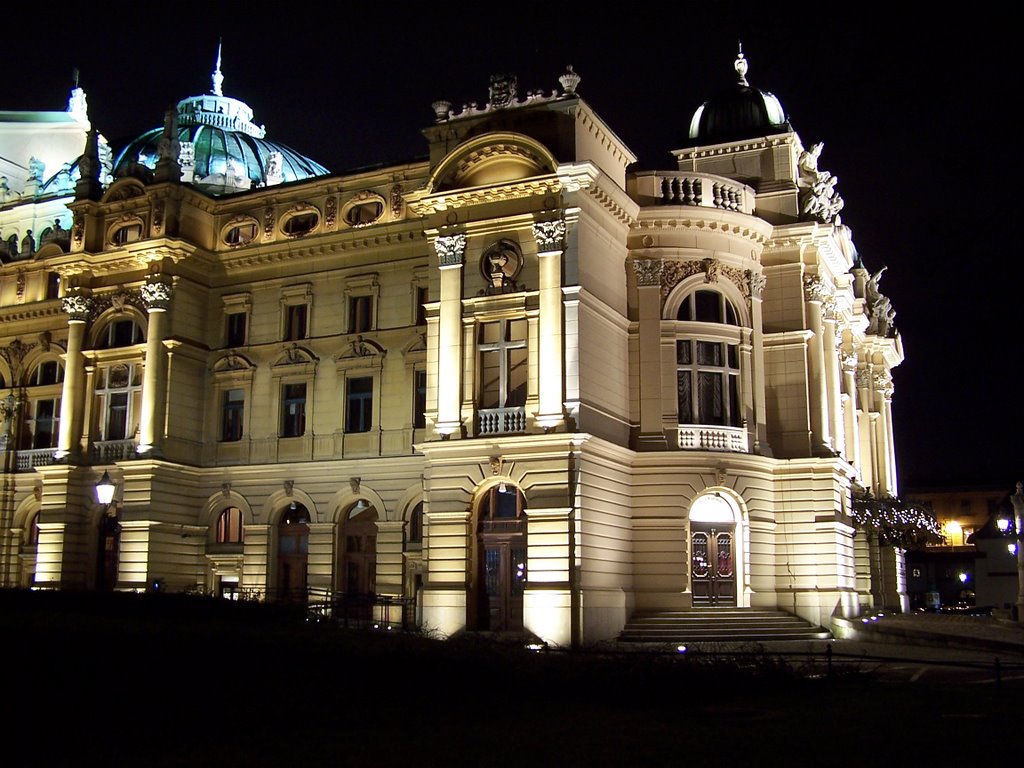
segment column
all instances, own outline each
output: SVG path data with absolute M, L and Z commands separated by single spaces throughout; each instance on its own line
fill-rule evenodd
M 855 374 L 857 363 L 856 355 L 844 353 L 841 356 L 843 388 L 845 398 L 844 409 L 844 447 L 846 459 L 857 468 L 861 470 L 861 459 L 858 422 L 858 401 Z
M 565 221 L 559 221 L 533 223 L 533 233 L 538 249 L 539 277 L 538 392 L 539 402 L 536 423 L 547 431 L 563 423 L 563 332 L 561 274 Z
M 661 301 L 662 261 L 657 259 L 641 259 L 631 261 L 637 285 L 638 340 L 640 396 L 640 431 L 637 443 L 637 450 L 663 450 L 667 448 L 662 419 L 661 325 Z
M 830 294 L 827 284 L 820 277 L 808 275 L 804 279 L 804 287 L 809 329 L 813 334 L 808 341 L 809 393 L 809 403 L 811 430 L 811 451 L 815 454 L 826 453 L 832 450 L 829 423 L 827 385 L 825 376 L 824 329 L 822 304 Z
M 875 374 L 874 381 L 876 410 L 878 414 L 878 428 L 876 435 L 879 472 L 881 480 L 879 490 L 880 494 L 896 494 L 895 462 L 891 418 L 891 399 L 893 392 L 891 376 L 887 370 Z
M 62 304 L 63 311 L 68 315 L 69 327 L 67 349 L 65 356 L 65 371 L 61 401 L 58 447 L 54 457 L 59 461 L 69 456 L 77 457 L 80 450 L 80 439 L 83 423 L 82 417 L 84 392 L 84 358 L 82 352 L 86 326 L 93 309 L 92 299 L 80 292 L 76 291 L 64 297 Z
M 142 286 L 141 293 L 149 315 L 147 334 L 145 365 L 143 376 L 142 407 L 140 418 L 140 434 L 137 452 L 143 455 L 159 455 L 165 425 L 160 422 L 161 404 L 164 400 L 166 384 L 166 358 L 163 348 L 163 341 L 166 334 L 167 314 L 172 294 L 172 285 L 160 276 L 155 276 Z
M 837 337 L 840 332 L 837 328 L 835 298 L 830 296 L 823 304 L 823 335 L 825 380 L 827 395 L 827 408 L 829 429 L 832 437 L 832 449 L 838 453 L 844 446 L 844 428 L 841 405 L 839 359 Z
M 750 294 L 753 356 L 751 370 L 754 412 L 754 434 L 753 449 L 755 453 L 771 457 L 772 452 L 767 440 L 764 351 L 763 340 L 762 297 L 767 280 L 763 274 L 750 271 Z
M 461 314 L 462 273 L 466 240 L 464 234 L 437 237 L 434 244 L 439 263 L 440 281 L 438 336 L 437 406 L 435 429 L 444 440 L 461 429 L 462 423 L 460 408 L 461 350 Z
M 855 373 L 858 434 L 860 466 L 862 484 L 868 489 L 877 494 L 879 486 L 874 442 L 872 438 L 873 430 L 873 416 L 871 409 L 873 401 L 871 390 L 871 375 L 868 367 L 858 367 Z

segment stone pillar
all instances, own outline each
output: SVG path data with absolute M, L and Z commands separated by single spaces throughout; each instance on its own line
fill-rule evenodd
M 882 411 L 884 418 L 885 432 L 883 436 L 885 440 L 885 446 L 886 468 L 889 492 L 894 496 L 898 495 L 898 479 L 896 471 L 895 450 L 892 415 L 892 397 L 894 389 L 891 377 L 887 372 L 885 379 L 880 388 L 880 392 L 882 396 Z
M 55 458 L 61 460 L 68 457 L 77 458 L 80 451 L 80 438 L 83 426 L 84 388 L 84 358 L 82 352 L 86 326 L 93 309 L 93 303 L 90 297 L 76 291 L 65 296 L 62 302 L 63 311 L 68 315 L 69 328 L 61 402 L 58 442 Z
M 827 397 L 828 422 L 834 451 L 839 452 L 844 446 L 844 437 L 845 427 L 842 417 L 838 344 L 838 333 L 834 297 L 829 297 L 823 305 L 824 314 L 823 335 L 825 378 Z
M 876 494 L 879 487 L 877 465 L 873 435 L 874 429 L 873 424 L 874 420 L 871 408 L 873 401 L 871 389 L 871 378 L 869 369 L 865 367 L 859 367 L 856 371 L 856 383 L 857 393 L 859 437 L 862 484 Z
M 875 374 L 873 382 L 875 409 L 877 416 L 877 425 L 874 433 L 876 464 L 879 477 L 878 488 L 879 495 L 896 494 L 895 466 L 892 442 L 892 433 L 889 415 L 891 411 L 889 404 L 893 390 L 890 375 L 886 370 Z
M 640 400 L 640 430 L 637 441 L 637 450 L 663 450 L 667 448 L 662 418 L 661 323 L 661 295 L 662 261 L 655 259 L 643 259 L 631 261 L 637 285 L 638 337 Z
M 340 561 L 340 552 L 335 553 L 335 532 L 336 526 L 332 523 L 315 523 L 311 522 L 307 525 L 309 530 L 307 542 L 307 585 L 310 589 L 321 590 L 329 593 L 335 589 L 334 578 L 334 564 Z
M 427 537 L 425 541 L 427 578 L 423 593 L 423 626 L 448 636 L 466 627 L 469 614 L 467 601 L 469 589 L 468 581 L 473 555 L 473 536 L 471 528 L 471 513 L 467 510 L 432 511 L 425 514 Z M 478 589 L 482 590 L 484 586 L 478 584 Z
M 862 469 L 859 436 L 858 399 L 855 374 L 857 363 L 856 355 L 843 353 L 841 361 L 844 397 L 844 440 L 845 458 L 859 470 Z
M 403 595 L 403 569 L 404 521 L 377 521 L 375 590 L 377 594 L 397 597 Z M 401 617 L 390 616 L 389 621 L 400 621 Z
M 533 233 L 538 249 L 539 280 L 538 397 L 537 425 L 547 430 L 552 429 L 563 423 L 563 332 L 561 274 L 565 221 L 549 221 L 533 223 Z
M 809 381 L 809 404 L 811 428 L 811 450 L 813 454 L 829 453 L 832 447 L 829 426 L 828 399 L 827 384 L 825 376 L 824 329 L 822 304 L 831 294 L 826 283 L 819 277 L 808 275 L 804 279 L 804 287 L 809 329 L 813 334 L 808 341 Z
M 527 517 L 527 585 L 524 595 L 524 626 L 546 642 L 567 648 L 572 642 L 572 618 L 570 540 L 570 507 L 558 508 L 530 508 L 524 511 Z
M 140 434 L 137 452 L 144 455 L 159 455 L 165 426 L 160 416 L 166 393 L 166 357 L 163 347 L 163 341 L 166 334 L 167 314 L 172 294 L 172 286 L 163 280 L 155 277 L 142 286 L 142 296 L 147 308 L 149 319 L 148 323 L 140 421 Z
M 273 538 L 271 525 L 251 524 L 244 527 L 243 571 L 240 587 L 249 598 L 265 600 L 270 587 L 270 558 L 277 553 L 272 552 Z
M 439 263 L 440 281 L 438 336 L 437 408 L 435 429 L 443 439 L 461 431 L 462 423 L 460 408 L 460 388 L 462 360 L 461 326 L 462 316 L 461 296 L 462 290 L 462 277 L 466 239 L 464 234 L 437 237 L 434 244 Z
M 765 368 L 763 339 L 762 298 L 767 279 L 763 274 L 750 271 L 750 279 L 752 340 L 751 383 L 753 395 L 754 419 L 754 434 L 753 451 L 762 455 L 771 456 L 772 452 L 767 439 L 767 425 L 765 383 Z

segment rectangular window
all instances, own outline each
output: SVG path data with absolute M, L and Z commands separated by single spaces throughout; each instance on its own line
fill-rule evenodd
M 372 376 L 347 379 L 345 432 L 350 433 L 358 433 L 370 431 L 372 420 L 372 404 L 373 382 Z
M 105 440 L 121 440 L 126 439 L 128 407 L 128 392 L 116 392 L 108 395 L 108 403 L 106 425 L 104 436 Z
M 234 389 L 223 392 L 221 436 L 221 441 L 228 442 L 239 441 L 242 437 L 242 429 L 244 410 L 244 391 L 240 389 Z
M 417 429 L 425 428 L 426 394 L 426 371 L 422 370 L 418 370 L 414 372 L 414 413 L 413 426 Z
M 226 332 L 227 346 L 232 347 L 244 346 L 246 343 L 247 315 L 243 312 L 227 314 Z
M 59 297 L 60 283 L 60 275 L 55 272 L 49 272 L 47 276 L 47 280 L 46 299 L 55 299 Z
M 429 301 L 429 294 L 427 286 L 417 286 L 415 292 L 416 299 L 415 322 L 416 326 L 426 325 L 426 310 L 424 305 Z
M 349 333 L 360 333 L 369 331 L 372 327 L 372 297 L 367 295 L 360 296 L 352 296 L 350 300 Z
M 57 443 L 60 403 L 60 398 L 39 400 L 32 404 L 28 419 L 19 441 L 20 447 L 24 449 L 39 449 L 56 447 Z
M 515 319 L 482 323 L 479 329 L 478 346 L 480 357 L 480 370 L 479 407 L 483 409 L 525 406 L 528 374 L 528 357 L 526 345 L 527 323 L 526 319 Z
M 302 436 L 305 432 L 306 388 L 305 382 L 297 384 L 285 384 L 282 389 L 282 404 L 281 437 L 293 437 Z
M 307 304 L 286 305 L 284 336 L 284 341 L 294 341 L 306 338 L 307 334 Z

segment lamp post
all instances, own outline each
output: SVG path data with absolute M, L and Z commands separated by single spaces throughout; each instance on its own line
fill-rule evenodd
M 1017 612 L 1017 619 L 1018 623 L 1024 624 L 1024 548 L 1022 538 L 1024 531 L 1024 485 L 1019 481 L 1016 485 L 1016 492 L 1010 497 L 1014 510 L 1016 536 L 1015 536 L 1018 579 Z
M 102 477 L 96 484 L 96 494 L 98 502 L 104 506 L 105 513 L 109 515 L 109 508 L 113 500 L 113 496 L 115 489 L 115 485 L 109 475 L 108 471 L 104 470 Z

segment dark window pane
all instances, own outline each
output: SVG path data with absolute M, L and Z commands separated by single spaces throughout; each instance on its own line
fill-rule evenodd
M 425 428 L 426 390 L 426 371 L 419 370 L 414 372 L 414 415 L 413 424 L 414 428 Z
M 366 432 L 370 430 L 372 422 L 372 403 L 373 381 L 372 377 L 360 377 L 347 380 L 346 425 L 345 432 L 354 433 Z
M 527 385 L 528 365 L 528 357 L 526 348 L 509 349 L 509 377 L 507 395 L 504 407 L 519 407 L 525 405 Z
M 738 376 L 734 375 L 728 376 L 729 396 L 729 424 L 733 426 L 741 426 L 741 414 L 738 393 Z
M 235 389 L 224 392 L 222 412 L 222 441 L 236 441 L 241 439 L 244 410 L 244 391 L 240 389 Z
M 424 306 L 429 300 L 428 288 L 422 286 L 416 288 L 416 306 L 415 325 L 426 325 L 426 311 Z
M 678 371 L 677 378 L 678 418 L 680 424 L 686 424 L 693 423 L 692 412 L 692 404 L 691 371 Z
M 126 438 L 127 425 L 128 393 L 114 393 L 109 395 L 109 403 L 106 428 L 104 436 L 106 440 L 121 440 Z
M 244 346 L 246 342 L 246 333 L 247 317 L 245 313 L 232 313 L 227 316 L 227 346 Z
M 738 369 L 738 349 L 736 345 L 728 345 L 728 366 L 734 369 Z
M 689 340 L 677 341 L 677 363 L 686 365 L 691 364 L 692 360 L 691 343 Z
M 499 351 L 495 350 L 481 352 L 480 380 L 481 384 L 480 391 L 480 408 L 495 408 L 500 407 L 500 365 L 501 355 Z
M 718 366 L 722 365 L 721 343 L 713 342 L 697 341 L 697 356 L 699 365 L 713 365 Z
M 721 298 L 718 293 L 711 291 L 697 291 L 695 295 L 695 320 L 705 322 L 722 322 L 721 303 Z
M 720 425 L 724 424 L 722 381 L 722 374 L 700 372 L 698 376 L 698 423 Z
M 692 320 L 691 305 L 691 300 L 688 295 L 683 301 L 678 312 L 677 319 L 683 321 L 688 321 Z
M 372 296 L 355 296 L 350 299 L 350 307 L 349 330 L 353 333 L 359 333 L 369 331 L 371 327 Z
M 733 307 L 729 301 L 725 299 L 726 315 L 726 323 L 733 325 L 738 325 L 735 311 Z
M 305 429 L 306 383 L 285 385 L 283 389 L 282 406 L 282 420 L 281 437 L 292 437 L 304 435 Z

